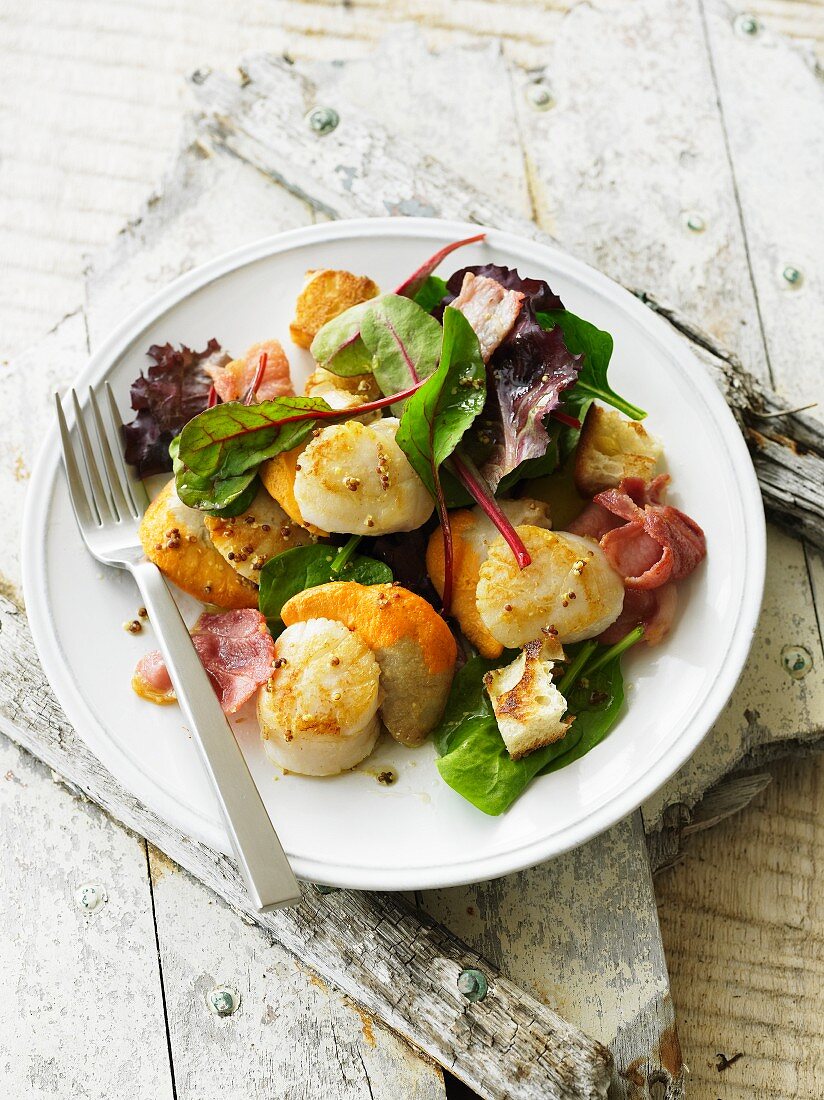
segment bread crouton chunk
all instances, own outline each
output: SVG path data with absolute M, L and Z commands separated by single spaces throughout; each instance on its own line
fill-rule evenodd
M 567 702 L 555 685 L 552 676 L 554 658 L 559 654 L 541 641 L 529 643 L 511 664 L 486 674 L 484 681 L 502 737 L 513 761 L 563 738 L 575 718 L 565 717 Z
M 619 413 L 593 404 L 587 412 L 576 453 L 574 476 L 577 489 L 583 496 L 590 498 L 607 488 L 616 487 L 625 477 L 639 477 L 646 481 L 651 479 L 662 451 L 659 441 L 649 434 L 640 423 L 626 418 Z
M 296 345 L 308 349 L 317 333 L 324 324 L 353 306 L 373 298 L 380 292 L 378 286 L 368 277 L 355 275 L 347 271 L 321 269 L 307 271 L 304 285 L 296 301 L 294 319 L 290 325 L 290 335 Z

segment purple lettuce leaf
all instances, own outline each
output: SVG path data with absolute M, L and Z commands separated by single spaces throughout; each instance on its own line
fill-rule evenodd
M 543 280 L 522 278 L 516 270 L 493 264 L 488 264 L 457 270 L 447 282 L 448 293 L 439 307 L 440 313 L 459 294 L 466 272 L 491 278 L 507 289 L 518 291 L 525 295 L 521 310 L 512 329 L 487 363 L 487 403 L 477 422 L 491 448 L 481 464 L 481 473 L 494 491 L 502 479 L 527 459 L 543 457 L 551 441 L 543 421 L 560 404 L 562 393 L 576 383 L 582 359 L 569 353 L 559 326 L 547 332 L 538 322 L 536 314 L 564 308 L 560 299 Z
M 488 397 L 489 412 L 487 430 L 492 438 L 492 448 L 480 470 L 494 491 L 503 478 L 528 459 L 541 458 L 546 452 L 551 440 L 543 421 L 560 405 L 562 392 L 575 384 L 581 364 L 566 348 L 560 327 L 550 331 L 530 332 L 504 342 L 494 355 L 488 367 L 495 398 Z
M 123 427 L 126 461 L 136 467 L 141 477 L 173 470 L 168 448 L 172 440 L 192 418 L 207 408 L 212 380 L 205 370 L 206 365 L 226 364 L 230 357 L 222 352 L 218 342 L 212 338 L 201 353 L 184 346 L 177 348 L 170 344 L 151 346 L 146 354 L 155 362 L 131 385 L 131 404 L 137 415 L 133 421 Z

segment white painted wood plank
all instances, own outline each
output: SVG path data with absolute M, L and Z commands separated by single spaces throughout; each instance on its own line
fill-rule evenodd
M 155 908 L 176 1085 L 177 1100 L 199 1100 L 206 1096 L 292 1100 L 441 1100 L 445 1095 L 441 1070 L 310 971 L 261 929 L 254 926 L 155 849 L 150 849 Z M 208 1004 L 217 989 L 230 991 L 238 1008 L 223 1018 Z
M 77 798 L 53 780 L 48 769 L 4 737 L 0 737 L 0 834 L 4 838 L 0 858 L 0 967 L 4 988 L 0 1003 L 0 1079 L 4 1096 L 18 1100 L 40 1100 L 44 1097 L 132 1097 L 149 1100 L 173 1100 L 173 1090 L 155 938 L 145 841 L 118 825 L 93 803 Z
M 487 883 L 423 893 L 422 905 L 544 1002 L 611 1047 L 618 1071 L 610 1097 L 635 1100 L 630 1084 L 658 1082 L 666 1086 L 669 1100 L 683 1096 L 685 1072 L 683 1067 L 640 815 L 632 816 L 598 839 L 541 867 Z

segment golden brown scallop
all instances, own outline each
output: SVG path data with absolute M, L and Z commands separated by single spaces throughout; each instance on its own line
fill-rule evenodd
M 183 590 L 199 600 L 227 609 L 257 608 L 257 587 L 233 569 L 215 548 L 206 529 L 204 514 L 183 504 L 175 494 L 173 477 L 151 503 L 141 522 L 139 534 L 146 556 L 158 566 L 165 576 Z
M 261 570 L 268 560 L 287 550 L 314 541 L 309 532 L 293 521 L 265 489 L 261 487 L 247 510 L 238 516 L 230 517 L 205 516 L 205 525 L 213 545 L 225 560 L 244 577 L 257 585 Z
M 280 615 L 287 625 L 316 618 L 337 620 L 358 634 L 373 652 L 381 670 L 381 684 L 384 694 L 381 712 L 383 721 L 392 736 L 404 744 L 419 744 L 427 737 L 442 715 L 451 685 L 457 653 L 455 640 L 445 622 L 423 598 L 395 584 L 361 585 L 354 582 L 331 582 L 297 594 L 284 605 Z

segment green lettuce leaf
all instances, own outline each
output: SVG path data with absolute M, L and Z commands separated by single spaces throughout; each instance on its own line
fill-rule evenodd
M 258 486 L 256 469 L 236 477 L 221 479 L 196 474 L 185 466 L 179 458 L 180 437 L 175 437 L 168 448 L 172 459 L 176 492 L 181 501 L 189 507 L 204 511 L 214 516 L 234 516 L 246 511 L 256 494 Z
M 597 399 L 617 409 L 633 420 L 643 420 L 647 415 L 645 411 L 627 401 L 615 392 L 608 383 L 607 374 L 613 350 L 613 339 L 611 335 L 566 310 L 551 310 L 537 315 L 539 323 L 545 328 L 560 327 L 563 333 L 565 345 L 570 353 L 585 356 L 576 384 L 565 392 L 563 403 L 564 411 L 582 420 L 593 400 Z
M 578 736 L 574 723 L 561 741 L 537 750 L 518 760 L 512 760 L 503 742 L 483 680 L 485 672 L 509 663 L 518 654 L 506 653 L 500 658 L 492 661 L 475 656 L 456 674 L 443 718 L 433 737 L 439 756 L 437 767 L 444 781 L 458 793 L 483 812 L 495 816 L 509 808 L 533 779 L 558 756 L 569 751 Z
M 443 718 L 432 737 L 439 755 L 437 767 L 445 782 L 484 813 L 495 815 L 505 812 L 535 777 L 561 769 L 586 754 L 604 739 L 617 720 L 624 702 L 624 688 L 620 661 L 622 653 L 642 637 L 643 631 L 639 629 L 611 648 L 590 642 L 567 648 L 569 688 L 563 689 L 568 701 L 568 713 L 576 717 L 563 739 L 513 761 L 504 745 L 483 680 L 485 672 L 509 664 L 517 655 L 517 651 L 506 652 L 497 660 L 473 657 L 455 676 Z
M 437 276 L 430 275 L 423 283 L 414 296 L 414 301 L 429 314 L 440 304 L 443 298 L 449 294 L 446 281 Z
M 318 365 L 340 376 L 348 376 L 370 372 L 372 368 L 372 356 L 361 337 L 361 324 L 366 313 L 375 302 L 380 301 L 379 297 L 355 305 L 332 319 L 322 326 L 313 339 L 310 349 L 312 355 Z
M 438 363 L 443 333 L 439 323 L 411 299 L 397 295 L 387 294 L 368 303 L 370 307 L 361 318 L 361 338 L 372 355 L 372 372 L 383 394 L 387 396 L 401 392 L 434 372 Z
M 293 596 L 302 591 L 334 580 L 353 581 L 366 585 L 391 582 L 393 578 L 392 570 L 385 563 L 362 555 L 352 554 L 337 572 L 332 569 L 339 554 L 338 547 L 322 544 L 292 548 L 269 560 L 260 572 L 259 583 L 259 610 L 267 619 L 270 630 L 276 637 L 285 627 L 279 615 L 285 603 Z

